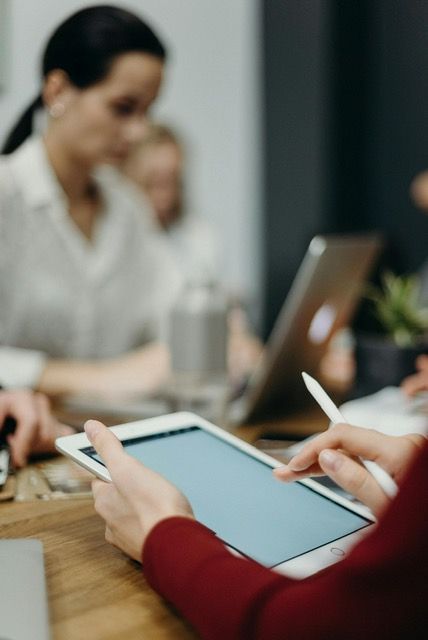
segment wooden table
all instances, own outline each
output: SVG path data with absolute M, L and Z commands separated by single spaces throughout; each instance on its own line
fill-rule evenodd
M 0 538 L 18 538 L 25 537 L 41 539 L 44 545 L 49 605 L 53 640 L 142 640 L 175 640 L 195 638 L 196 634 L 147 584 L 139 565 L 105 542 L 103 521 L 95 513 L 91 498 L 79 499 L 0 503 Z M 255 441 L 267 431 L 294 433 L 298 436 L 307 435 L 326 427 L 328 422 L 317 409 L 280 421 L 268 422 L 261 425 L 237 429 L 235 433 L 247 441 Z

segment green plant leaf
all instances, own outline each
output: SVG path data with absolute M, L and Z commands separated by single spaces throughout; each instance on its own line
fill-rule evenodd
M 409 346 L 415 344 L 428 330 L 428 308 L 420 307 L 420 282 L 418 277 L 414 274 L 398 276 L 389 271 L 385 271 L 381 277 L 381 287 L 367 286 L 365 297 L 373 303 L 375 315 L 387 333 L 395 342 L 399 346 Z

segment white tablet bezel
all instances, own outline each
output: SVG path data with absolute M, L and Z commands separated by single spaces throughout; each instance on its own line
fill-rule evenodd
M 273 468 L 281 466 L 280 462 L 233 435 L 218 427 L 197 415 L 190 412 L 179 412 L 154 418 L 146 419 L 114 426 L 110 428 L 121 441 L 133 438 L 155 434 L 191 426 L 196 426 L 207 431 Z M 275 567 L 276 571 L 295 578 L 303 578 L 341 559 L 353 545 L 359 541 L 373 528 L 371 524 L 363 529 L 285 562 Z M 58 438 L 55 443 L 57 450 L 69 457 L 102 480 L 111 481 L 108 469 L 79 450 L 92 445 L 84 432 Z M 364 507 L 351 502 L 311 479 L 305 479 L 300 482 L 333 501 L 374 523 L 375 519 L 372 513 Z

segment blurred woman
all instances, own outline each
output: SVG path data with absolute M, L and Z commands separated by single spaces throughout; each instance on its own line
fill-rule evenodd
M 170 127 L 157 123 L 152 123 L 146 128 L 146 133 L 141 143 L 135 147 L 124 163 L 123 168 L 124 173 L 139 186 L 151 205 L 157 222 L 163 230 L 170 246 L 176 257 L 186 280 L 201 278 L 212 280 L 219 280 L 219 250 L 213 229 L 207 220 L 189 210 L 185 192 L 184 175 L 185 151 L 182 143 L 177 135 Z
M 159 224 L 179 266 L 184 282 L 190 284 L 219 283 L 221 279 L 220 274 L 220 248 L 213 228 L 207 219 L 189 209 L 186 194 L 184 177 L 186 157 L 184 146 L 178 135 L 169 126 L 152 122 L 147 127 L 142 141 L 135 146 L 123 164 L 122 170 L 140 189 L 151 205 L 157 224 Z M 228 370 L 231 381 L 238 386 L 254 368 L 260 356 L 262 349 L 261 341 L 252 333 L 242 302 L 233 295 L 230 296 L 228 360 Z
M 52 395 L 71 392 L 128 393 L 152 390 L 160 385 L 168 370 L 168 352 L 159 340 L 161 323 L 179 288 L 180 280 L 173 258 L 134 189 L 115 168 L 144 136 L 147 113 L 161 87 L 166 50 L 152 29 L 130 12 L 110 6 L 95 6 L 76 12 L 58 27 L 49 39 L 43 56 L 41 92 L 21 118 L 6 141 L 0 163 L 0 366 L 6 377 L 2 379 L 7 386 L 30 386 Z M 43 105 L 49 114 L 44 136 L 31 135 L 34 112 Z

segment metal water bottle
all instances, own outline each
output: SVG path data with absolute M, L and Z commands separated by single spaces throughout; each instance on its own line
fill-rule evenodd
M 197 378 L 202 379 L 215 374 L 223 374 L 226 370 L 227 322 L 227 300 L 220 286 L 214 282 L 206 280 L 188 282 L 183 293 L 179 298 L 171 312 L 170 333 L 171 362 L 173 371 L 194 374 Z
M 206 278 L 187 282 L 183 292 L 171 310 L 169 332 L 169 341 L 174 391 L 176 395 L 176 409 L 198 410 L 206 415 L 210 414 L 209 407 L 217 402 L 225 388 L 227 373 L 227 318 L 228 308 L 226 295 L 220 285 Z

